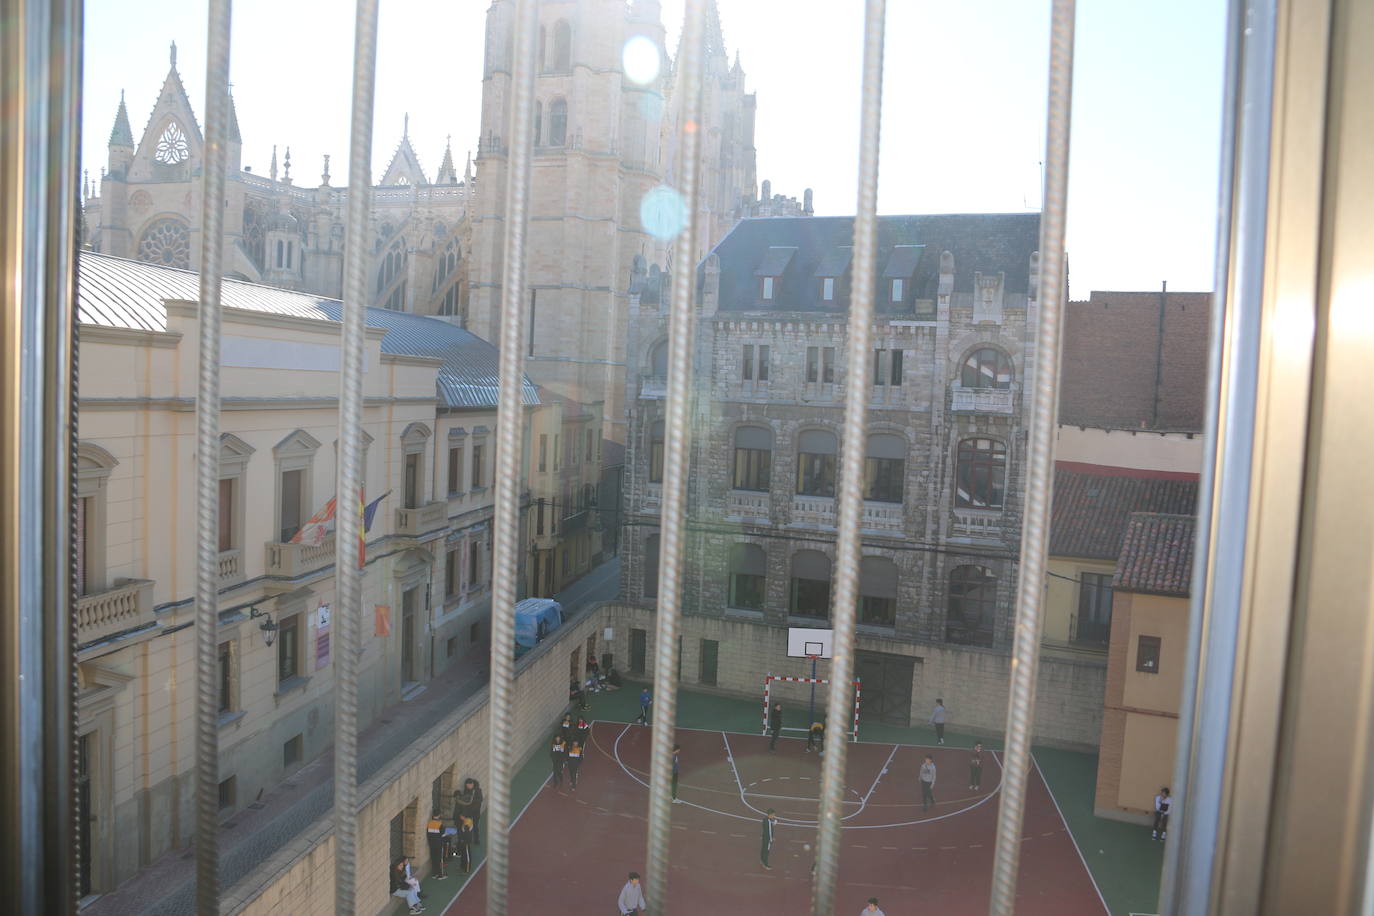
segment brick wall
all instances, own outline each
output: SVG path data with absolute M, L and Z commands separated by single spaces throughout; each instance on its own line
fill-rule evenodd
M 1093 292 L 1087 301 L 1069 302 L 1065 315 L 1060 403 L 1060 423 L 1072 425 L 1200 431 L 1203 424 L 1211 293 L 1169 292 L 1164 303 L 1163 344 L 1160 348 L 1161 295 L 1157 292 Z M 1158 417 L 1155 410 L 1157 362 L 1160 373 Z

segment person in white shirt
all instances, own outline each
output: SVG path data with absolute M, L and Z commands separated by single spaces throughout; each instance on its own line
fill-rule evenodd
M 867 904 L 861 912 L 860 916 L 885 916 L 884 912 L 878 907 L 878 898 L 874 897 L 869 897 Z
M 636 872 L 629 872 L 627 881 L 619 895 L 617 903 L 617 911 L 620 916 L 631 916 L 646 909 L 647 905 L 640 882 L 640 875 Z
M 1160 840 L 1167 838 L 1167 830 L 1168 820 L 1172 805 L 1172 800 L 1169 787 L 1162 787 L 1159 794 L 1154 799 L 1155 811 L 1152 834 L 1152 839 Z
M 934 727 L 937 739 L 937 744 L 944 745 L 944 732 L 947 714 L 942 698 L 937 698 L 935 707 L 930 718 L 930 722 Z

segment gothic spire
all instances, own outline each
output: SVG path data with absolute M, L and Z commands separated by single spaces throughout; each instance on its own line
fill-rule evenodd
M 436 184 L 457 184 L 457 177 L 451 150 L 451 134 L 446 140 L 446 147 L 436 179 Z
M 126 107 L 123 90 L 121 90 L 121 97 L 112 131 L 109 140 L 109 146 L 124 146 L 132 148 L 134 144 Z
M 229 127 L 228 134 L 230 142 L 238 143 L 242 142 L 239 125 L 236 112 L 236 107 L 233 100 L 231 84 L 229 98 Z
M 330 156 L 329 154 L 324 154 L 323 159 L 323 168 L 321 186 L 326 188 L 329 184 L 330 178 L 329 164 Z
M 170 47 L 170 63 L 171 69 L 175 70 L 177 65 L 177 50 L 175 41 L 172 41 Z
M 278 173 L 277 154 L 277 146 L 274 144 L 269 172 L 270 178 L 274 183 L 276 182 Z
M 286 149 L 284 161 L 284 169 L 283 182 L 287 184 L 291 183 L 290 175 L 291 159 L 289 145 Z

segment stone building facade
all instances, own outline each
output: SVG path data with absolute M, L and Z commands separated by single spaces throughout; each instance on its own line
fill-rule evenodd
M 81 350 L 77 549 L 78 741 L 82 758 L 82 825 L 91 842 L 80 879 L 82 895 L 109 891 L 150 863 L 189 842 L 194 826 L 196 358 L 198 279 L 194 273 L 87 252 L 81 256 L 77 311 Z M 228 820 L 328 749 L 332 743 L 335 534 L 294 540 L 335 494 L 340 303 L 230 280 L 224 288 L 218 548 L 219 760 L 221 814 Z M 489 637 L 496 395 L 496 348 L 447 322 L 370 308 L 366 328 L 363 426 L 365 501 L 376 504 L 367 540 L 361 595 L 365 617 L 357 683 L 361 729 L 465 660 L 485 658 Z M 526 404 L 537 406 L 536 388 L 525 385 Z
M 870 371 L 859 633 L 880 645 L 955 647 L 955 651 L 1005 653 L 1010 649 L 1023 500 L 1027 404 L 1037 367 L 1035 343 L 1039 215 L 1013 214 L 884 217 L 880 221 L 873 367 Z M 853 220 L 811 217 L 744 220 L 717 245 L 698 270 L 683 610 L 690 615 L 741 621 L 757 627 L 827 626 L 835 555 L 835 494 L 844 396 Z M 653 297 L 632 297 L 626 401 L 632 405 L 626 465 L 623 597 L 649 607 L 657 597 L 666 360 L 666 309 Z M 860 655 L 859 670 L 884 685 L 864 700 L 898 722 L 931 699 L 913 695 L 910 655 L 895 648 Z M 956 703 L 960 685 L 951 682 L 942 694 Z
M 654 201 L 672 216 L 678 165 L 677 140 L 682 102 L 657 0 L 543 0 L 541 4 L 534 157 L 527 242 L 530 324 L 527 358 L 533 378 L 582 403 L 605 402 L 609 437 L 624 439 L 624 357 L 629 278 L 635 257 L 671 268 L 674 258 L 695 264 L 742 216 L 801 212 L 795 198 L 757 194 L 754 140 L 755 96 L 748 92 L 738 54 L 730 61 L 714 2 L 710 6 L 705 42 L 704 143 L 700 204 L 706 216 L 699 251 L 675 254 L 672 227 L 655 235 L 644 228 L 655 219 Z M 481 124 L 476 153 L 460 174 L 446 146 L 437 173 L 427 174 L 405 130 L 370 199 L 368 297 L 373 306 L 446 318 L 488 340 L 497 340 L 501 302 L 514 0 L 494 0 L 486 12 Z M 83 241 L 90 250 L 188 269 L 198 268 L 204 140 L 178 72 L 174 45 L 169 72 L 142 132 L 136 139 L 122 99 L 108 143 L 108 162 L 98 181 L 85 183 Z M 289 146 L 263 176 L 243 165 L 239 122 L 231 101 L 223 260 L 226 276 L 336 298 L 342 293 L 345 202 L 350 189 L 332 184 L 329 157 L 322 164 L 318 184 L 293 177 Z M 659 66 L 653 74 L 627 74 L 621 52 L 635 38 L 659 51 Z

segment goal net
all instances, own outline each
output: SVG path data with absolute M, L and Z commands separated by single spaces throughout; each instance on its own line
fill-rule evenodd
M 766 675 L 763 687 L 762 726 L 764 735 L 769 732 L 769 712 L 775 702 L 782 702 L 784 709 L 784 722 L 796 723 L 799 717 L 804 720 L 801 724 L 784 724 L 782 732 L 807 732 L 812 722 L 824 720 L 831 684 L 830 679 L 801 676 L 776 675 L 770 672 Z M 861 705 L 861 681 L 856 679 L 852 683 L 853 694 L 852 721 L 847 724 L 851 740 L 857 740 Z

